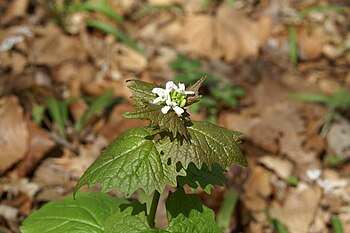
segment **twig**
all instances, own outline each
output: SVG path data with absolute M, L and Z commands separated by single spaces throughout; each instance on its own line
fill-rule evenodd
M 78 155 L 79 153 L 79 148 L 73 144 L 69 142 L 65 139 L 61 137 L 55 133 L 51 132 L 50 135 L 51 139 L 55 141 L 56 143 L 65 147 L 74 153 Z

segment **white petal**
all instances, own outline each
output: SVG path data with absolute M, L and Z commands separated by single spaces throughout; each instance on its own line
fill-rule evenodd
M 157 98 L 153 100 L 153 104 L 160 103 L 158 102 L 163 102 L 164 101 L 162 97 L 162 96 L 158 97 Z
M 171 108 L 170 106 L 164 106 L 161 110 L 161 111 L 163 114 L 167 114 L 168 112 Z
M 334 187 L 330 181 L 328 180 L 317 180 L 317 184 L 326 192 L 331 192 L 334 188 Z
M 180 114 L 184 113 L 184 111 L 181 107 L 177 106 L 176 105 L 173 109 L 177 115 L 182 115 Z
M 166 99 L 166 104 L 169 106 L 173 106 L 171 107 L 176 106 L 176 103 L 172 102 L 170 96 L 168 96 L 170 97 Z
M 158 95 L 159 96 L 164 95 L 165 89 L 159 88 L 153 88 L 152 91 L 152 93 L 154 93 Z
M 306 173 L 306 174 L 311 181 L 313 181 L 317 180 L 320 176 L 322 172 L 320 169 L 316 168 L 311 168 L 307 170 Z
M 179 83 L 179 91 L 181 92 L 185 91 L 185 84 L 181 83 Z
M 174 89 L 175 91 L 177 88 L 177 87 L 174 83 L 173 81 L 168 81 L 166 84 L 166 90 L 169 90 L 169 92 Z
M 188 95 L 192 95 L 196 93 L 193 91 L 184 91 L 184 94 Z

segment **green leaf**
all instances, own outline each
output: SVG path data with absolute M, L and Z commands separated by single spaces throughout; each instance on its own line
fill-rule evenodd
M 294 176 L 292 176 L 287 179 L 287 183 L 292 186 L 297 187 L 299 183 L 300 182 L 298 178 Z
M 199 212 L 196 210 L 192 210 L 189 216 L 190 217 L 186 217 L 182 214 L 172 220 L 169 225 L 167 229 L 169 233 L 201 233 L 205 232 L 209 233 L 222 233 L 222 232 L 219 228 L 215 222 L 215 216 L 214 211 L 210 209 L 207 207 L 203 206 L 203 212 Z
M 222 127 L 206 122 L 200 122 L 192 121 L 193 125 L 188 128 L 190 137 L 190 141 L 184 140 L 180 141 L 176 140 L 170 141 L 172 140 L 167 139 L 157 145 L 159 151 L 171 159 L 172 163 L 180 162 L 185 170 L 192 161 L 197 167 L 202 167 L 203 163 L 207 164 L 210 168 L 215 163 L 219 164 L 221 167 L 225 168 L 234 163 L 244 166 L 247 166 L 247 161 L 238 146 L 241 142 L 239 137 L 241 133 L 236 131 L 231 131 Z
M 221 232 L 217 225 L 215 221 L 215 216 L 214 211 L 205 206 L 201 204 L 201 199 L 198 195 L 194 194 L 186 194 L 183 188 L 179 188 L 176 192 L 170 193 L 166 202 L 166 205 L 168 213 L 169 225 L 167 229 L 170 232 L 179 232 L 188 233 L 186 232 L 197 233 L 208 232 L 212 233 Z
M 44 114 L 45 110 L 45 106 L 41 105 L 34 105 L 32 109 L 32 115 L 34 122 L 38 125 L 40 125 L 42 121 Z
M 347 160 L 342 157 L 337 155 L 333 155 L 335 156 L 326 157 L 325 162 L 327 164 L 337 166 L 335 165 L 339 165 L 345 162 Z
M 339 218 L 335 216 L 333 216 L 331 220 L 332 230 L 333 228 L 334 233 L 343 233 L 343 229 L 342 224 Z
M 317 6 L 314 6 L 306 8 L 298 13 L 299 17 L 302 18 L 309 15 L 313 13 L 319 13 L 334 12 L 343 14 L 347 13 L 348 9 L 346 7 L 331 5 L 325 6 L 319 5 L 315 5 Z
M 282 224 L 279 220 L 275 219 L 272 220 L 272 221 L 275 228 L 278 233 L 287 233 L 289 232 L 287 227 Z
M 106 220 L 105 231 L 107 233 L 121 233 L 119 232 L 128 233 L 201 233 L 206 232 L 214 233 L 221 232 L 215 223 L 214 212 L 210 209 L 201 205 L 201 201 L 199 195 L 186 195 L 182 188 L 174 193 L 170 193 L 167 202 L 168 207 L 173 215 L 170 220 L 167 228 L 162 230 L 158 229 L 150 228 L 147 223 L 147 217 L 144 211 L 135 215 L 132 208 L 127 208 L 126 210 L 118 212 Z M 184 210 L 186 214 L 181 213 Z M 171 216 L 169 212 L 167 216 Z
M 101 111 L 112 103 L 113 99 L 113 89 L 110 89 L 108 90 L 99 96 L 93 101 L 89 107 L 84 113 L 78 120 L 75 125 L 75 130 L 79 132 L 91 118 L 92 117 L 96 114 Z
M 131 91 L 133 94 L 131 98 L 135 101 L 135 107 L 142 108 L 153 102 L 153 101 L 156 97 L 156 94 L 152 93 L 152 88 L 161 87 L 154 83 L 149 83 L 138 80 L 129 80 L 126 82 L 134 82 L 134 85 L 128 85 L 128 87 Z
M 99 20 L 94 20 L 90 19 L 86 22 L 88 26 L 89 26 L 97 29 L 108 34 L 110 34 L 116 37 L 117 39 L 126 44 L 130 47 L 134 49 L 139 52 L 139 53 L 144 54 L 144 51 L 140 49 L 135 41 L 128 37 L 128 36 L 124 31 L 120 30 L 119 30 L 114 26 L 112 25 Z
M 197 189 L 199 187 L 203 189 L 206 193 L 210 194 L 212 189 L 214 188 L 214 185 L 223 185 L 227 180 L 223 173 L 224 173 L 224 169 L 219 165 L 217 164 L 213 164 L 211 168 L 209 169 L 207 165 L 205 164 L 204 163 L 200 170 L 192 163 L 190 163 L 186 170 L 186 176 L 179 176 L 178 179 L 178 183 L 180 186 L 184 186 L 186 184 L 193 189 Z
M 299 93 L 290 95 L 291 98 L 311 103 L 316 103 L 323 104 L 330 108 L 346 110 L 350 105 L 350 92 L 344 88 L 340 88 L 338 91 L 333 94 L 328 96 L 324 95 L 320 95 L 306 94 Z
M 293 65 L 296 65 L 298 61 L 298 48 L 297 33 L 296 26 L 294 25 L 290 25 L 288 26 L 289 40 L 289 51 L 290 59 Z
M 305 102 L 312 103 L 318 103 L 326 105 L 330 104 L 329 103 L 329 97 L 321 95 L 305 94 L 300 93 L 297 93 L 289 95 L 290 97 L 290 98 L 298 100 Z
M 202 212 L 203 210 L 203 205 L 202 205 L 200 196 L 196 194 L 186 194 L 183 188 L 179 188 L 174 192 L 170 192 L 168 197 L 166 201 L 166 207 L 168 214 L 168 220 L 170 221 L 174 218 L 178 217 L 181 214 L 187 217 L 189 217 L 192 210 L 197 210 L 198 212 Z M 178 204 L 181 203 L 181 205 Z
M 43 207 L 29 216 L 23 223 L 20 229 L 22 233 L 37 233 L 41 232 L 50 233 L 87 233 L 85 232 L 94 233 L 100 233 L 104 232 L 104 223 L 107 218 L 119 210 L 119 205 L 127 202 L 126 200 L 114 198 L 102 193 L 78 193 L 75 201 L 71 196 L 61 201 L 48 203 Z
M 147 233 L 165 232 L 167 231 L 163 231 L 150 228 L 147 222 L 147 217 L 144 212 L 142 212 L 137 215 L 133 215 L 132 213 L 132 209 L 130 208 L 125 209 L 127 210 L 117 212 L 106 220 L 105 227 L 105 233 Z
M 178 133 L 184 136 L 187 136 L 188 132 L 186 127 L 184 124 L 183 120 L 179 117 L 178 117 L 174 111 L 169 111 L 166 115 L 161 112 L 162 107 L 164 107 L 160 105 L 150 104 L 145 107 L 141 109 L 134 112 L 130 112 L 123 114 L 126 118 L 132 118 L 136 119 L 147 120 L 149 121 L 151 126 L 154 127 L 158 127 L 163 130 L 169 131 L 173 133 L 173 135 L 177 135 Z
M 52 98 L 48 98 L 47 101 L 48 106 L 48 110 L 53 121 L 58 130 L 61 135 L 61 136 L 65 136 L 66 132 L 65 127 L 65 123 L 68 118 L 68 105 L 66 102 L 57 100 L 58 99 Z
M 166 157 L 159 154 L 152 138 L 154 133 L 153 128 L 149 127 L 138 127 L 125 132 L 118 137 L 104 150 L 102 154 L 86 171 L 79 181 L 74 190 L 75 192 L 86 183 L 90 189 L 95 183 L 100 183 L 102 187 L 102 192 L 107 192 L 113 189 L 131 195 L 137 189 L 142 188 L 149 196 L 155 189 L 162 193 L 165 185 L 169 183 L 175 185 L 178 173 L 174 164 L 168 165 Z
M 72 13 L 80 11 L 98 11 L 109 17 L 118 23 L 121 24 L 123 23 L 123 18 L 110 8 L 110 6 L 104 1 L 98 1 L 96 2 L 87 2 L 75 4 L 71 4 L 68 10 L 69 13 Z

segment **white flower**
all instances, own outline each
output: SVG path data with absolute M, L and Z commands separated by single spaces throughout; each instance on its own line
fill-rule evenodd
M 159 103 L 162 102 L 171 102 L 170 93 L 172 90 L 176 90 L 177 88 L 177 86 L 172 81 L 168 81 L 166 84 L 166 88 L 165 89 L 161 88 L 154 88 L 152 89 L 152 93 L 157 94 L 158 96 L 155 100 L 154 98 L 153 104 Z
M 186 103 L 186 96 L 192 94 L 196 94 L 192 91 L 186 91 L 185 89 L 185 85 L 181 82 L 177 87 L 173 81 L 167 81 L 165 89 L 161 88 L 154 88 L 152 89 L 152 93 L 157 94 L 158 97 L 153 100 L 153 104 L 163 103 L 167 104 L 161 109 L 162 114 L 167 114 L 171 108 L 172 109 L 173 109 L 176 114 L 180 116 L 184 113 L 184 109 L 181 107 L 184 107 Z
M 307 170 L 306 173 L 307 177 L 312 181 L 314 181 L 318 179 L 319 179 L 319 178 L 321 174 L 321 170 L 317 168 L 311 168 Z
M 333 192 L 337 189 L 345 187 L 348 183 L 347 180 L 333 180 L 325 179 L 323 180 L 321 179 L 317 181 L 317 184 L 326 192 Z
M 185 89 L 185 85 L 183 83 L 179 83 L 179 87 L 177 89 L 177 86 L 175 90 L 179 93 L 187 95 L 195 94 L 195 92 L 193 91 L 186 91 Z
M 153 88 L 152 91 L 152 93 L 159 95 L 158 96 L 157 98 L 153 100 L 153 104 L 154 104 L 167 101 L 169 98 L 170 100 L 170 91 L 166 89 L 158 88 Z

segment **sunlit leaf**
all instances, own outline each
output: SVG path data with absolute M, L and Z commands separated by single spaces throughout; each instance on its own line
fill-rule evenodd
M 192 161 L 197 167 L 201 167 L 204 163 L 210 167 L 216 163 L 225 168 L 233 163 L 235 163 L 243 166 L 247 166 L 247 160 L 239 148 L 239 144 L 241 143 L 240 137 L 240 133 L 236 131 L 231 131 L 225 128 L 206 122 L 202 122 L 192 121 L 193 125 L 188 128 L 190 137 L 190 141 L 184 140 L 180 141 L 176 140 L 170 141 L 172 140 L 167 139 L 161 144 L 157 145 L 160 152 L 171 159 L 172 163 L 180 162 L 185 169 Z
M 61 201 L 48 203 L 43 207 L 26 218 L 21 227 L 21 233 L 37 233 L 41 232 L 50 233 L 87 233 L 85 232 L 94 233 L 100 233 L 104 232 L 104 223 L 107 218 L 118 211 L 120 203 L 121 204 L 129 202 L 123 199 L 113 198 L 105 194 L 99 193 L 78 193 L 75 201 L 71 196 Z
M 99 183 L 102 187 L 102 192 L 107 192 L 113 189 L 131 195 L 135 190 L 142 188 L 149 196 L 155 189 L 162 193 L 166 184 L 176 184 L 176 177 L 179 173 L 176 171 L 176 167 L 172 164 L 168 165 L 166 157 L 160 155 L 152 139 L 153 129 L 149 127 L 139 127 L 127 131 L 119 136 L 103 151 L 101 156 L 89 167 L 79 181 L 74 190 L 75 192 L 86 183 L 91 188 L 94 184 Z

